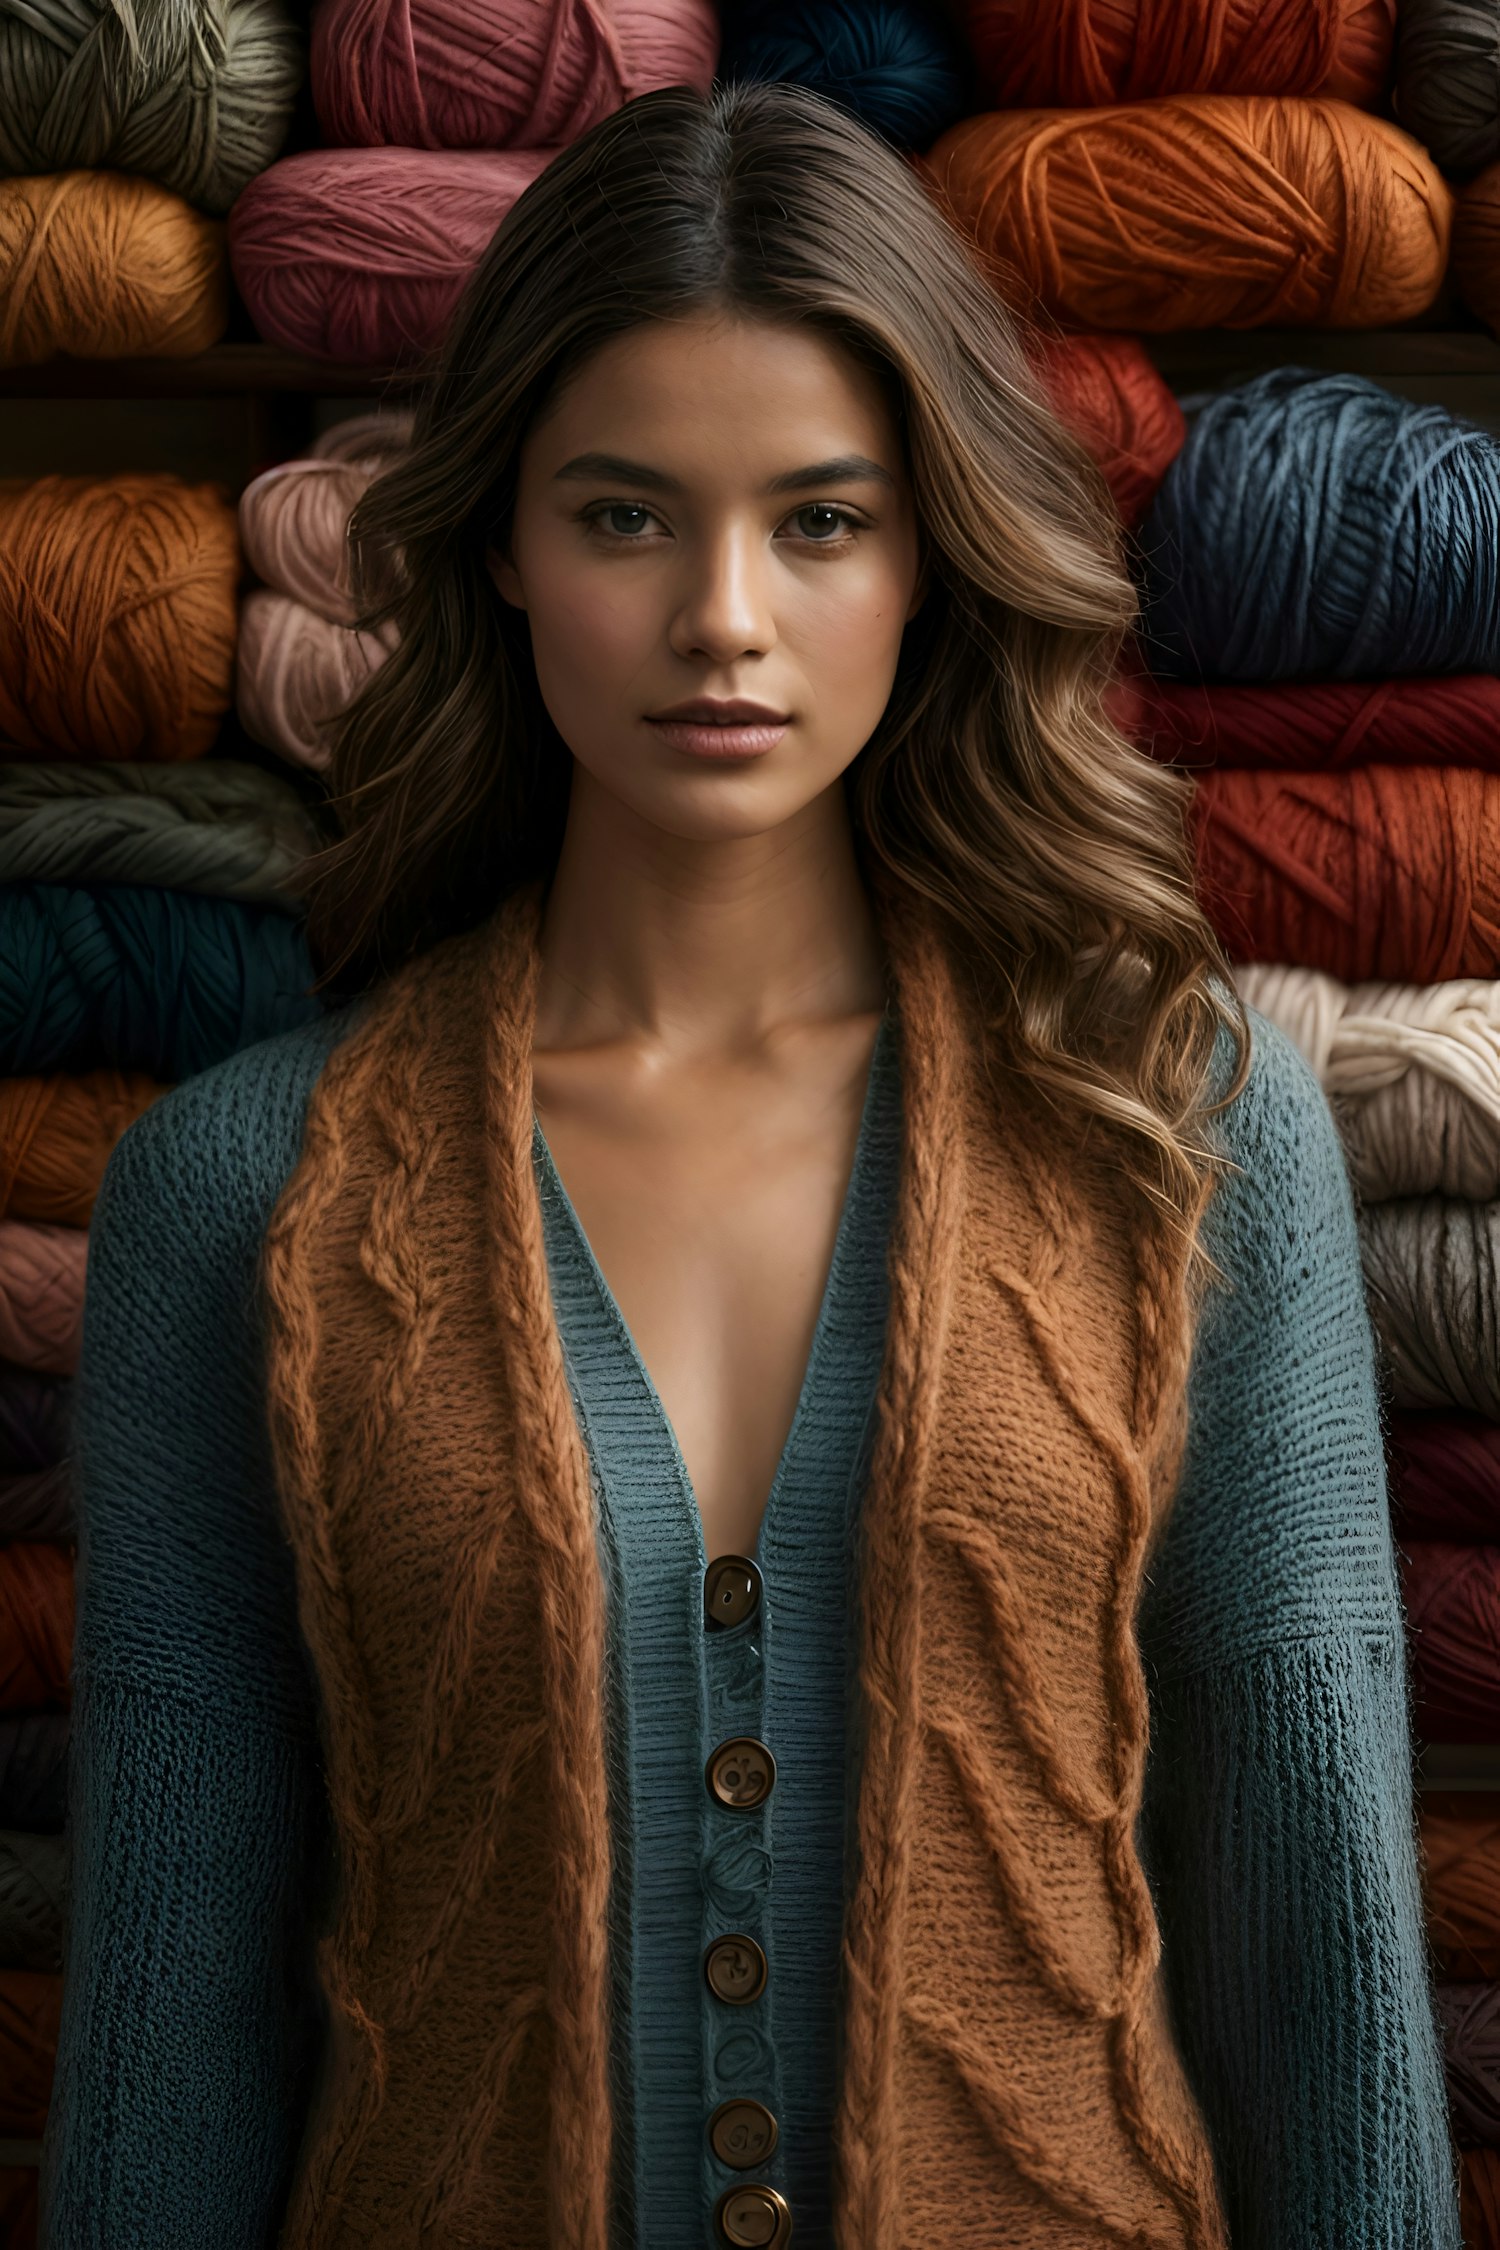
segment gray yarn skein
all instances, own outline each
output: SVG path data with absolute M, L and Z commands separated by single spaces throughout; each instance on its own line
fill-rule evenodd
M 273 161 L 285 137 L 304 70 L 304 38 L 286 0 L 0 0 L 0 173 L 27 174 L 104 167 L 147 175 L 210 213 L 225 214 L 243 186 Z
M 63 1836 L 0 1831 L 0 1966 L 54 1972 L 61 1969 L 68 1886 L 68 1847 Z
M 1385 1351 L 1394 1405 L 1402 1409 L 1464 1409 L 1500 1421 L 1500 1202 L 1480 1204 L 1427 1196 L 1367 1206 L 1358 1216 L 1367 1300 Z
M 1495 0 L 1402 0 L 1397 22 L 1396 65 L 1393 107 L 1402 126 L 1425 144 L 1443 171 L 1462 177 L 1476 172 L 1500 156 L 1500 4 Z
M 1494 1121 L 1455 1086 L 1415 1069 L 1393 1085 L 1363 1097 L 1330 1096 L 1330 1103 L 1358 1195 L 1370 1202 L 1435 1194 L 1482 1201 L 1500 1198 L 1500 1133 Z
M 0 880 L 66 884 L 127 883 L 190 891 L 295 911 L 299 904 L 295 874 L 319 840 L 314 822 L 291 785 L 253 766 L 217 759 L 183 764 L 109 764 L 20 763 L 0 765 Z

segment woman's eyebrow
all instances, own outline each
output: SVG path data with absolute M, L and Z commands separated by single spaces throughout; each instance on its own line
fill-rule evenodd
M 571 459 L 555 472 L 553 481 L 594 481 L 607 478 L 666 493 L 682 491 L 682 481 L 652 466 L 604 452 L 586 452 Z M 882 465 L 864 456 L 850 453 L 781 473 L 763 488 L 771 494 L 823 485 L 858 482 L 877 482 L 894 490 L 896 481 Z

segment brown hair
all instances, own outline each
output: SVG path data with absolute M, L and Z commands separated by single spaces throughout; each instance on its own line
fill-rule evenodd
M 501 602 L 486 567 L 489 548 L 507 542 L 522 437 L 541 403 L 608 339 L 641 323 L 712 309 L 818 327 L 885 378 L 903 430 L 928 569 L 928 595 L 907 630 L 887 711 L 845 778 L 857 845 L 869 877 L 919 892 L 938 909 L 980 1009 L 992 1055 L 1075 1123 L 1117 1131 L 1130 1175 L 1171 1219 L 1195 1215 L 1217 1161 L 1207 1127 L 1215 1044 L 1227 1026 L 1237 1049 L 1226 1100 L 1248 1067 L 1248 1028 L 1194 894 L 1185 813 L 1191 784 L 1135 752 L 1107 719 L 1104 690 L 1135 609 L 1113 509 L 1094 466 L 1046 406 L 1015 323 L 914 171 L 842 111 L 792 85 L 731 84 L 706 96 L 673 88 L 634 100 L 555 159 L 503 221 L 466 293 L 419 411 L 410 454 L 371 487 L 351 524 L 353 569 L 367 624 L 394 620 L 400 645 L 336 726 L 331 772 L 345 833 L 315 862 L 309 882 L 312 944 L 331 977 L 362 981 L 488 915 L 516 884 L 552 872 L 565 820 L 572 758 L 540 702 L 525 615 Z

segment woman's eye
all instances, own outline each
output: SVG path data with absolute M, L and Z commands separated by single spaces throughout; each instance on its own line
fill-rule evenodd
M 814 503 L 799 509 L 793 518 L 802 536 L 813 543 L 828 544 L 857 527 L 846 510 L 828 504 Z
M 652 512 L 641 503 L 610 503 L 595 512 L 591 521 L 615 535 L 628 538 L 638 535 L 653 519 Z

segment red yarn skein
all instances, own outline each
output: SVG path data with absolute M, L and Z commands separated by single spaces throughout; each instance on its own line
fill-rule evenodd
M 74 1624 L 74 1565 L 68 1547 L 50 1542 L 16 1542 L 0 1549 L 0 1712 L 8 1714 L 42 1710 L 66 1710 L 70 1704 L 70 1672 Z
M 1359 682 L 1200 686 L 1155 680 L 1143 672 L 1123 674 L 1112 701 L 1117 721 L 1138 745 L 1160 760 L 1186 765 L 1317 771 L 1381 764 L 1469 766 L 1500 774 L 1500 678 L 1486 673 Z
M 1419 1802 L 1419 1812 L 1428 1934 L 1443 1973 L 1457 1980 L 1500 1978 L 1500 1793 L 1485 1791 L 1424 1791 Z
M 1413 1669 L 1417 1730 L 1424 1739 L 1438 1743 L 1492 1743 L 1500 1736 L 1500 1547 L 1423 1540 L 1412 1544 L 1402 1557 L 1401 1570 Z
M 1475 1415 L 1405 1412 L 1392 1416 L 1389 1460 L 1394 1518 L 1401 1536 L 1415 1539 L 1500 1542 L 1500 1426 Z
M 1137 339 L 1128 336 L 1080 335 L 1038 338 L 1032 358 L 1057 414 L 1090 453 L 1109 486 L 1125 526 L 1138 525 L 1186 437 L 1186 423 L 1179 402 Z
M 1394 27 L 1394 0 L 969 0 L 966 22 L 987 95 L 997 107 L 1091 107 L 1181 93 L 1323 95 L 1366 104 L 1379 98 L 1389 73 Z
M 1500 974 L 1500 777 L 1453 767 L 1417 769 L 1377 765 L 1344 773 L 1294 775 L 1217 769 L 1199 777 L 1194 810 L 1200 897 L 1230 957 L 1244 961 L 1292 962 L 1319 969 L 1350 983 L 1376 979 L 1423 983 Z
M 706 93 L 713 77 L 719 46 L 718 18 L 709 0 L 321 0 L 313 19 L 310 72 L 315 107 L 326 138 L 333 143 L 437 149 L 492 149 L 566 145 L 634 97 L 657 88 L 686 83 Z

